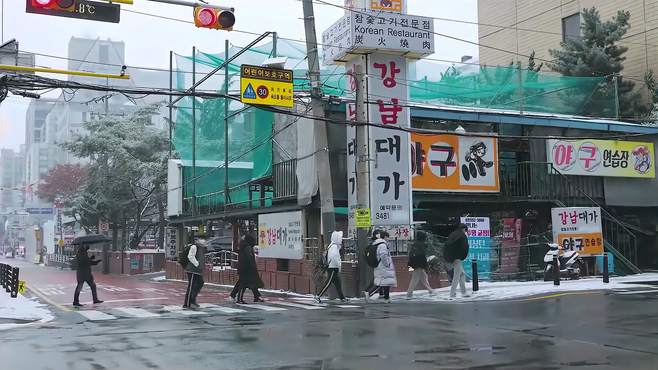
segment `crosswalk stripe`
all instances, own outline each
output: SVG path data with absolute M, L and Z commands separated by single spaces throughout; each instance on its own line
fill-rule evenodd
M 325 308 L 323 307 L 296 303 L 281 301 L 269 301 L 269 303 L 276 305 L 286 306 L 291 307 L 300 308 L 308 310 L 320 310 Z
M 617 292 L 617 294 L 628 295 L 635 294 L 654 293 L 658 293 L 658 289 L 653 289 L 655 290 L 639 290 L 633 291 Z
M 160 315 L 144 310 L 144 309 L 128 307 L 123 307 L 119 308 L 115 308 L 113 309 L 124 313 L 130 316 L 134 317 L 143 318 L 148 318 L 157 317 Z
M 325 307 L 330 306 L 326 303 L 318 303 L 312 300 L 302 299 L 294 299 L 298 302 L 302 304 L 305 304 L 320 307 Z
M 116 317 L 99 311 L 93 310 L 82 310 L 77 312 L 79 313 L 79 314 L 87 318 L 88 320 L 93 321 L 97 321 L 112 320 L 116 319 Z
M 168 306 L 164 306 L 163 309 L 164 310 L 168 312 L 171 312 L 189 316 L 198 315 L 202 315 L 205 313 L 204 312 L 185 309 L 181 306 L 174 305 L 170 305 Z
M 255 304 L 249 304 L 244 306 L 247 306 L 245 307 L 259 309 L 265 311 L 284 311 L 288 310 L 286 308 L 269 306 L 265 305 Z
M 242 313 L 247 312 L 246 310 L 234 308 L 218 306 L 213 306 L 215 307 L 207 307 L 207 309 L 223 313 L 228 314 Z
M 336 307 L 343 308 L 361 308 L 361 306 L 353 305 L 336 305 Z

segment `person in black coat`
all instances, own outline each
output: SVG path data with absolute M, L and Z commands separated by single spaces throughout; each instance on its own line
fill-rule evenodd
M 452 232 L 447 238 L 444 253 L 444 257 L 448 263 L 452 263 L 453 267 L 453 274 L 451 286 L 450 298 L 455 298 L 457 286 L 459 284 L 462 296 L 467 297 L 465 282 L 466 277 L 463 268 L 462 262 L 467 258 L 469 250 L 468 239 L 468 227 L 464 224 L 460 224 L 457 229 Z
M 407 292 L 407 298 L 412 298 L 414 289 L 419 282 L 428 290 L 429 295 L 433 295 L 433 291 L 429 283 L 426 271 L 428 266 L 426 252 L 427 254 L 427 234 L 423 231 L 417 231 L 416 234 L 415 240 L 409 252 L 408 265 L 411 269 L 413 269 L 410 283 Z
M 79 301 L 79 296 L 85 282 L 88 284 L 91 290 L 94 304 L 102 303 L 103 301 L 99 300 L 97 294 L 97 289 L 91 270 L 91 266 L 96 265 L 102 261 L 100 260 L 96 260 L 94 255 L 88 256 L 89 245 L 79 245 L 76 256 L 77 262 L 76 276 L 77 278 L 77 285 L 75 289 L 73 305 L 75 307 L 79 307 L 83 306 Z
M 254 247 L 256 244 L 254 237 L 247 234 L 241 244 L 238 259 L 238 283 L 239 287 L 237 295 L 237 303 L 245 304 L 243 297 L 246 290 L 248 288 L 252 290 L 254 297 L 254 302 L 262 302 L 261 293 L 257 290 L 264 286 L 257 269 L 254 251 Z

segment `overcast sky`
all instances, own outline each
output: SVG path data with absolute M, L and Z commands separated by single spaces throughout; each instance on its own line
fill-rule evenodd
M 126 45 L 126 63 L 130 65 L 168 68 L 169 49 L 181 54 L 191 55 L 192 45 L 203 51 L 213 53 L 222 52 L 225 38 L 235 45 L 242 46 L 250 42 L 255 36 L 237 32 L 227 32 L 195 28 L 194 25 L 122 11 L 120 24 L 104 23 L 25 13 L 25 0 L 5 0 L 2 12 L 3 42 L 13 38 L 19 41 L 21 50 L 26 51 L 66 57 L 68 41 L 72 36 L 124 41 Z M 228 0 L 224 1 L 208 0 L 214 4 L 236 7 L 236 30 L 254 32 L 277 31 L 281 37 L 303 40 L 302 3 L 298 0 Z M 11 95 L 0 106 L 0 147 L 17 149 L 24 141 L 24 129 L 25 113 L 29 100 Z M 409 14 L 473 21 L 477 21 L 477 0 L 409 0 Z M 121 5 L 125 9 L 192 21 L 192 8 L 154 3 L 146 0 L 134 0 L 135 5 Z M 462 55 L 477 56 L 477 47 L 470 44 L 436 36 L 436 53 L 431 57 L 459 61 Z M 434 31 L 477 42 L 477 26 L 436 20 Z M 316 3 L 315 9 L 318 40 L 323 30 L 344 14 L 342 9 Z M 58 68 L 66 68 L 66 61 L 36 56 L 37 65 Z M 336 4 L 342 4 L 343 0 L 328 0 Z

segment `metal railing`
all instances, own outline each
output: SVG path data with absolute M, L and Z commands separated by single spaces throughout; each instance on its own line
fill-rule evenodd
M 273 200 L 279 200 L 293 198 L 297 195 L 297 188 L 298 186 L 296 174 L 297 159 L 292 159 L 290 160 L 274 164 L 272 174 L 274 193 Z
M 19 288 L 19 267 L 12 267 L 11 265 L 0 263 L 0 284 L 5 290 L 12 298 L 16 298 L 18 294 Z
M 205 255 L 206 264 L 210 264 L 214 267 L 218 266 L 223 267 L 237 267 L 238 257 L 238 253 L 228 250 L 222 250 L 222 251 L 207 253 Z

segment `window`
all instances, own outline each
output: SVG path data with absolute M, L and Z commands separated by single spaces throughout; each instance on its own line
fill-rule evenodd
M 563 41 L 565 42 L 568 40 L 577 39 L 581 39 L 580 20 L 580 14 L 576 12 L 576 14 L 566 17 L 562 19 L 562 27 Z

